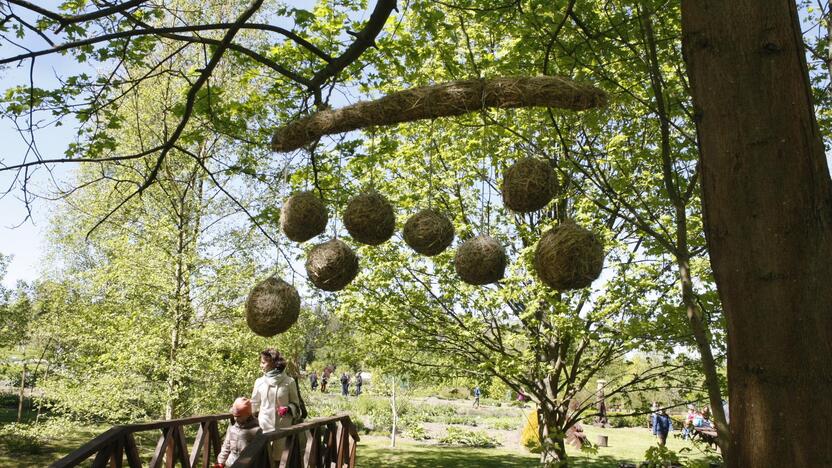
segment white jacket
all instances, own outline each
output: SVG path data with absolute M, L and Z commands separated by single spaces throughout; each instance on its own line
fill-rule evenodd
M 256 380 L 251 399 L 253 413 L 259 413 L 258 417 L 260 428 L 265 432 L 292 425 L 294 420 L 300 417 L 300 402 L 294 378 L 287 376 L 284 372 L 276 376 L 262 376 Z M 289 413 L 282 417 L 277 415 L 277 409 L 281 406 L 289 407 Z

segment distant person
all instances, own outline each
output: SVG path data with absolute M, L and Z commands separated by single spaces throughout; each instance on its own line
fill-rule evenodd
M 350 377 L 344 372 L 341 377 L 340 380 L 342 391 L 342 396 L 348 396 L 349 394 Z
M 691 403 L 688 407 L 688 411 L 685 419 L 683 423 L 682 435 L 682 439 L 686 439 L 692 437 L 693 433 L 694 421 L 697 415 L 696 407 Z
M 473 407 L 475 408 L 479 408 L 480 404 L 481 390 L 480 388 L 477 384 L 473 390 L 474 400 Z
M 257 419 L 253 417 L 251 401 L 247 398 L 241 397 L 235 400 L 230 410 L 235 422 L 228 427 L 223 444 L 214 468 L 222 468 L 233 465 L 247 445 L 257 437 L 262 432 Z
M 356 385 L 355 395 L 358 396 L 360 395 L 362 391 L 363 379 L 361 375 L 361 371 L 358 371 L 355 376 L 355 387 Z
M 654 418 L 653 427 L 653 434 L 658 437 L 660 446 L 665 446 L 668 434 L 671 427 L 671 421 L 669 416 L 664 408 L 661 408 Z
M 322 393 L 326 393 L 327 389 L 327 385 L 329 381 L 332 370 L 329 366 L 326 366 L 322 372 L 321 385 L 321 391 Z
M 316 372 L 312 370 L 312 372 L 309 376 L 310 384 L 312 391 L 316 390 L 318 386 L 318 376 Z

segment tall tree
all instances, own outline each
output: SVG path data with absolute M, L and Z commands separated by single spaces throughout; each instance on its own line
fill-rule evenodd
M 683 43 L 694 102 L 701 157 L 705 227 L 714 273 L 727 318 L 728 334 L 728 369 L 732 436 L 736 455 L 728 460 L 729 466 L 824 466 L 832 464 L 829 428 L 806 423 L 832 417 L 832 402 L 823 390 L 832 379 L 832 362 L 828 358 L 832 349 L 832 288 L 828 282 L 832 249 L 832 188 L 822 140 L 815 116 L 797 6 L 794 1 L 738 1 L 682 0 Z

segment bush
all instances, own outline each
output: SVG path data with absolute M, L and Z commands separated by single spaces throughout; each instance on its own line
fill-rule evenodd
M 449 445 L 457 445 L 480 448 L 492 448 L 500 444 L 493 438 L 484 432 L 478 431 L 473 431 L 455 427 L 448 427 L 446 436 L 439 439 L 439 443 Z
M 650 468 L 659 468 L 675 466 L 679 466 L 680 461 L 676 453 L 664 446 L 655 446 L 648 449 L 645 454 L 645 458 L 646 462 L 641 465 Z
M 37 424 L 11 423 L 0 426 L 0 446 L 9 453 L 15 453 L 36 454 L 41 453 L 44 447 L 52 440 L 64 438 L 71 433 L 72 422 L 62 419 L 49 419 Z
M 517 421 L 513 418 L 510 419 L 506 418 L 492 418 L 485 423 L 490 427 L 497 430 L 509 430 L 509 431 L 517 429 L 518 425 Z
M 468 399 L 471 392 L 467 387 L 457 386 L 452 387 L 444 387 L 439 389 L 436 396 L 442 399 Z
M 615 428 L 634 427 L 646 427 L 647 419 L 650 415 L 644 415 L 630 416 L 625 414 L 611 412 L 607 414 L 610 425 Z
M 525 447 L 533 453 L 539 453 L 542 449 L 542 444 L 539 435 L 539 425 L 536 412 L 529 412 L 526 417 L 526 421 L 522 429 L 520 441 L 521 445 Z
M 407 436 L 415 440 L 425 440 L 430 439 L 430 436 L 422 426 L 416 425 L 411 427 L 406 433 Z

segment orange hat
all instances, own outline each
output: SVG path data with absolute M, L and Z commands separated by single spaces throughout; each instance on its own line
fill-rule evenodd
M 247 417 L 251 415 L 252 411 L 251 401 L 245 397 L 240 397 L 235 400 L 232 407 L 230 411 L 235 418 Z

